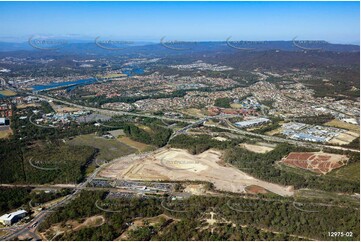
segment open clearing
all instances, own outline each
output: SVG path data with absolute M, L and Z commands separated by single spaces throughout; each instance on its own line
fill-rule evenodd
M 230 104 L 231 108 L 238 109 L 242 108 L 243 107 L 242 104 L 234 103 L 232 103 Z
M 288 156 L 283 158 L 280 162 L 286 165 L 311 171 L 317 173 L 321 174 L 325 174 L 346 164 L 348 160 L 347 156 L 343 155 L 327 153 L 319 152 L 291 152 Z
M 153 146 L 149 145 L 139 142 L 133 140 L 128 137 L 124 136 L 123 137 L 119 137 L 118 140 L 126 145 L 136 149 L 140 152 L 148 151 L 153 149 Z
M 97 227 L 98 227 L 104 224 L 105 222 L 105 218 L 103 216 L 99 215 L 95 216 L 93 216 L 88 218 L 82 223 L 75 226 L 73 223 L 74 228 L 73 229 L 74 231 L 79 230 L 84 228 Z
M 226 141 L 229 139 L 222 137 L 219 136 L 211 138 L 218 141 L 223 141 L 221 142 Z
M 200 118 L 204 117 L 205 115 L 205 114 L 204 110 L 193 108 L 188 108 L 190 109 L 185 109 L 181 111 L 184 114 L 197 117 Z
M 142 129 L 147 132 L 149 133 L 153 133 L 153 130 L 149 127 L 148 126 L 139 124 L 139 125 L 136 126 L 141 129 Z
M 267 132 L 264 134 L 271 136 L 278 134 L 282 131 L 282 127 L 280 127 L 278 128 Z
M 174 219 L 164 214 L 162 214 L 157 216 L 153 217 L 142 218 L 136 219 L 132 221 L 132 225 L 127 228 L 115 241 L 129 240 L 129 233 L 134 230 L 138 229 L 138 228 L 146 225 L 149 226 L 153 226 L 162 225 L 159 227 L 163 230 L 165 229 L 174 222 L 178 222 Z
M 4 129 L 0 129 L 0 139 L 8 138 L 12 133 L 12 130 L 10 128 L 6 128 Z
M 52 102 L 50 102 L 51 107 L 53 108 L 56 113 L 74 112 L 81 110 L 78 108 L 61 105 L 58 105 Z
M 0 236 L 4 236 L 8 234 L 9 232 L 10 231 L 0 230 Z
M 43 233 L 41 233 L 42 237 L 47 238 L 47 240 L 51 240 L 56 238 L 58 234 L 59 235 L 72 231 L 77 231 L 86 228 L 91 228 L 98 227 L 104 224 L 106 220 L 105 220 L 104 216 L 100 215 L 94 215 L 96 216 L 89 217 L 84 220 L 84 222 L 80 223 L 76 220 L 69 220 L 64 223 L 60 223 L 54 224 L 48 229 Z
M 206 121 L 204 125 L 210 127 L 216 127 L 217 125 L 219 123 L 212 120 L 207 120 L 209 121 Z
M 245 188 L 245 189 L 247 193 L 256 194 L 267 194 L 268 192 L 267 190 L 262 187 L 256 186 L 257 185 L 252 185 Z
M 128 76 L 126 74 L 118 73 L 111 73 L 103 76 L 101 75 L 97 75 L 97 77 L 102 78 L 115 78 L 120 77 L 124 77 Z
M 274 148 L 267 146 L 252 144 L 243 143 L 239 145 L 242 148 L 244 148 L 252 152 L 259 153 L 266 153 L 272 151 Z
M 31 104 L 21 104 L 16 106 L 17 109 L 21 109 L 29 107 L 36 107 L 40 105 L 33 103 L 29 103 Z
M 8 96 L 7 97 L 9 96 L 13 96 L 17 94 L 13 91 L 9 90 L 0 90 L 0 94 L 4 96 Z
M 329 143 L 338 145 L 342 145 L 349 144 L 351 142 L 355 139 L 359 137 L 359 133 L 354 132 L 350 131 L 346 131 L 348 132 L 342 133 L 340 134 L 329 141 Z
M 185 187 L 184 192 L 189 193 L 193 195 L 205 195 L 207 193 L 207 189 L 206 189 L 204 184 L 190 184 Z
M 114 137 L 116 138 L 125 136 L 124 130 L 123 129 L 120 129 L 116 130 L 112 130 L 107 132 L 109 133 Z
M 347 123 L 337 119 L 334 119 L 324 124 L 324 125 L 329 126 L 345 129 L 352 131 L 356 131 L 354 132 L 358 133 L 360 132 L 360 127 L 358 125 L 352 124 Z
M 68 144 L 73 145 L 81 145 L 95 147 L 93 148 L 99 149 L 99 153 L 96 157 L 101 160 L 105 160 L 109 161 L 119 157 L 133 153 L 137 152 L 136 151 L 135 149 L 115 139 L 106 139 L 102 137 L 100 137 L 94 134 L 89 134 L 87 135 L 81 135 L 76 137 L 72 140 L 68 141 Z
M 252 185 L 256 185 L 274 193 L 284 196 L 289 196 L 293 195 L 293 188 L 287 187 L 259 180 L 247 174 L 236 168 L 229 166 L 222 166 L 221 152 L 213 150 L 209 150 L 197 155 L 193 155 L 182 149 L 168 149 L 164 148 L 150 153 L 137 155 L 131 155 L 120 158 L 102 170 L 99 175 L 100 177 L 124 180 L 162 181 L 204 181 L 213 183 L 217 190 L 239 193 L 244 193 L 246 187 Z
M 66 107 L 62 106 L 63 107 L 56 106 L 59 107 L 55 110 L 57 113 L 72 112 L 76 112 L 80 110 L 79 108 L 70 107 Z
M 282 121 L 281 121 L 278 123 L 280 126 L 281 127 L 272 130 L 265 133 L 266 135 L 273 136 L 277 134 L 281 133 L 282 129 L 282 125 L 286 122 Z

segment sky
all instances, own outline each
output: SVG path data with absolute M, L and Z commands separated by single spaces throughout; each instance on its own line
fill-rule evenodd
M 80 39 L 91 39 L 97 37 L 137 41 L 159 41 L 164 35 L 168 40 L 187 41 L 206 41 L 223 41 L 232 35 L 232 40 L 291 40 L 296 37 L 301 40 L 324 40 L 334 43 L 347 43 L 358 44 L 360 37 L 360 9 L 359 2 L 0 2 L 0 41 L 25 40 L 34 35 L 65 36 Z

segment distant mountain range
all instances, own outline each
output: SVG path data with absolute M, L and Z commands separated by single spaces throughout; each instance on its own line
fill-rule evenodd
M 240 51 L 266 51 L 270 50 L 289 51 L 323 51 L 346 52 L 360 52 L 360 45 L 342 44 L 333 44 L 323 41 L 304 41 L 300 40 L 290 41 L 231 41 L 233 40 L 214 42 L 184 42 L 160 41 L 160 43 L 142 42 L 136 42 L 129 44 L 116 44 L 110 43 L 83 42 L 85 41 L 76 42 L 76 40 L 70 41 L 66 40 L 61 44 L 54 47 L 50 45 L 44 46 L 41 42 L 29 44 L 28 42 L 18 43 L 0 42 L 0 52 L 19 51 L 44 51 L 49 50 L 64 53 L 70 52 L 73 54 L 79 52 L 79 54 L 85 53 L 89 54 L 89 52 L 96 54 L 107 53 L 125 52 L 130 53 L 134 51 L 154 51 L 159 54 L 169 52 L 169 51 L 182 53 L 183 51 L 190 52 L 206 52 L 210 51 L 230 53 Z

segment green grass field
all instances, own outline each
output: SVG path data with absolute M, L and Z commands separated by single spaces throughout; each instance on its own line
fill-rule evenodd
M 89 134 L 87 135 L 81 135 L 74 138 L 74 139 L 67 142 L 70 145 L 79 145 L 90 146 L 95 148 L 99 150 L 99 152 L 97 156 L 97 158 L 101 160 L 105 160 L 109 161 L 122 156 L 137 152 L 137 150 L 121 142 L 116 139 L 106 139 L 102 137 L 100 137 L 94 134 Z

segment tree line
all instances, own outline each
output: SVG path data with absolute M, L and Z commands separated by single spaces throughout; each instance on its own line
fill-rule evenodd
M 39 227 L 42 232 L 48 232 L 48 237 L 52 236 L 48 230 L 52 224 L 61 223 L 64 227 L 66 221 L 74 219 L 81 222 L 90 216 L 103 215 L 107 222 L 99 227 L 91 228 L 84 228 L 77 231 L 70 231 L 57 237 L 58 240 L 114 240 L 127 230 L 133 221 L 140 218 L 147 219 L 163 214 L 167 215 L 170 220 L 161 219 L 154 225 L 147 224 L 130 233 L 130 240 L 252 240 L 302 240 L 302 237 L 317 240 L 329 240 L 328 231 L 349 231 L 353 232 L 352 240 L 359 240 L 359 214 L 356 207 L 327 206 L 323 205 L 326 201 L 321 200 L 316 203 L 305 203 L 303 208 L 316 210 L 317 212 L 306 212 L 296 209 L 291 198 L 275 199 L 270 199 L 266 196 L 257 198 L 234 196 L 192 196 L 188 199 L 184 199 L 176 202 L 166 198 L 157 198 L 151 197 L 141 198 L 137 197 L 129 198 L 110 199 L 106 198 L 107 192 L 82 191 L 78 198 L 49 216 Z M 210 228 L 206 221 L 211 212 L 215 212 L 215 218 L 218 222 Z M 102 211 L 95 204 L 96 202 L 103 207 L 118 212 L 114 213 Z M 166 210 L 163 206 L 174 208 L 185 212 L 174 212 Z M 241 212 L 245 210 L 249 212 Z
M 179 135 L 170 141 L 171 147 L 186 149 L 192 154 L 199 154 L 211 148 L 219 149 L 225 151 L 224 160 L 237 167 L 241 170 L 246 168 L 246 172 L 253 176 L 267 181 L 284 185 L 293 185 L 296 189 L 303 188 L 310 188 L 334 192 L 359 193 L 360 186 L 358 182 L 345 180 L 338 177 L 324 176 L 320 176 L 307 171 L 295 168 L 294 172 L 290 169 L 281 169 L 282 165 L 277 166 L 275 161 L 280 161 L 283 157 L 288 155 L 291 152 L 308 152 L 319 151 L 308 148 L 298 147 L 284 143 L 280 144 L 273 150 L 264 154 L 252 152 L 240 147 L 239 144 L 243 142 L 247 142 L 247 139 L 237 140 L 232 139 L 227 141 L 218 141 L 207 135 L 192 136 L 184 135 Z M 361 161 L 359 153 L 330 149 L 324 149 L 324 152 L 338 153 L 348 155 L 350 163 Z
M 291 172 L 276 166 L 275 162 L 280 160 L 291 152 L 300 152 L 313 151 L 313 150 L 300 147 L 296 147 L 288 144 L 279 144 L 275 149 L 264 154 L 250 152 L 248 150 L 237 147 L 227 150 L 225 156 L 225 160 L 231 164 L 241 169 L 247 169 L 247 173 L 251 174 L 257 178 L 284 185 L 293 185 L 296 189 L 305 188 L 309 188 L 323 190 L 333 192 L 341 192 L 352 193 L 359 192 L 360 186 L 358 182 L 349 181 L 334 177 L 321 176 L 299 169 L 300 172 Z

